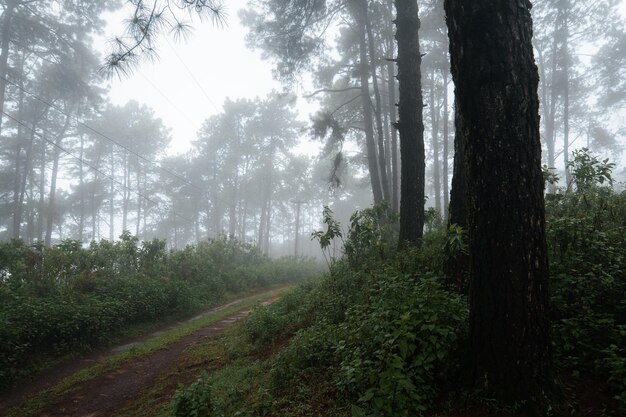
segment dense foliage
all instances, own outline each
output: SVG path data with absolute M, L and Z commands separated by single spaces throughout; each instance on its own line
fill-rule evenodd
M 239 339 L 233 340 L 229 354 L 245 362 L 233 362 L 233 366 L 202 380 L 211 392 L 208 416 L 247 415 L 419 416 L 438 408 L 445 416 L 447 407 L 462 407 L 469 403 L 491 408 L 495 403 L 485 393 L 459 390 L 459 382 L 464 374 L 464 358 L 467 351 L 468 309 L 466 297 L 447 290 L 442 266 L 463 251 L 465 237 L 462 229 L 454 228 L 445 234 L 442 226 L 431 228 L 420 249 L 396 253 L 391 248 L 395 219 L 387 217 L 387 210 L 377 207 L 355 213 L 346 241 L 343 259 L 332 261 L 329 273 L 319 282 L 302 286 L 271 307 L 260 309 L 245 322 Z M 572 387 L 591 381 L 607 393 L 585 412 L 619 415 L 619 407 L 626 407 L 626 210 L 626 193 L 610 188 L 611 174 L 603 163 L 590 170 L 589 164 L 595 160 L 587 154 L 575 156 L 573 164 L 582 164 L 582 169 L 596 179 L 591 184 L 580 176 L 584 174 L 573 165 L 573 178 L 586 184 L 547 197 L 548 238 L 551 264 L 551 298 L 554 360 L 566 399 L 554 398 L 553 415 L 575 415 L 582 406 Z M 181 389 L 172 402 L 173 407 L 187 397 L 198 388 L 196 384 L 188 390 Z M 338 226 L 327 212 L 328 231 L 317 233 L 319 241 Z
M 560 366 L 578 373 L 583 372 L 595 374 L 605 378 L 615 390 L 621 403 L 626 405 L 626 191 L 616 192 L 612 187 L 600 185 L 613 183 L 611 175 L 612 164 L 599 160 L 587 151 L 575 152 L 572 164 L 576 191 L 562 194 L 549 195 L 547 199 L 548 232 L 547 236 L 550 249 L 552 297 L 553 333 L 555 352 Z
M 28 246 L 18 240 L 0 243 L 0 369 L 0 389 L 8 387 L 15 378 L 35 367 L 39 358 L 83 349 L 104 343 L 130 324 L 162 320 L 166 316 L 185 314 L 206 306 L 212 305 L 232 295 L 267 286 L 310 277 L 316 273 L 315 263 L 289 258 L 273 260 L 265 256 L 254 246 L 222 238 L 199 243 L 179 251 L 168 251 L 163 240 L 140 242 L 129 234 L 123 234 L 118 242 L 101 241 L 84 248 L 79 242 L 69 240 L 51 248 L 46 248 L 40 245 Z

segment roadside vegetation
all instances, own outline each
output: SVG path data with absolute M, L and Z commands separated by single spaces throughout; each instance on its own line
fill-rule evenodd
M 322 280 L 303 285 L 276 303 L 258 310 L 224 342 L 228 365 L 176 391 L 166 412 L 173 416 L 398 416 L 436 416 L 512 415 L 525 410 L 525 403 L 501 404 L 484 392 L 467 389 L 468 318 L 469 309 L 463 285 L 446 277 L 443 266 L 451 260 L 460 259 L 465 251 L 467 236 L 457 227 L 445 228 L 442 221 L 431 212 L 428 230 L 419 249 L 396 252 L 397 219 L 378 206 L 355 213 L 346 238 L 343 257 L 336 259 L 328 254 L 329 270 Z M 572 161 L 573 180 L 569 187 L 547 197 L 547 238 L 549 246 L 553 366 L 556 370 L 553 392 L 546 393 L 549 409 L 533 412 L 544 416 L 589 415 L 619 416 L 626 408 L 626 191 L 616 191 L 611 176 L 612 165 L 583 150 Z M 341 227 L 333 220 L 331 211 L 325 211 L 326 229 L 316 234 L 323 248 L 330 248 L 334 239 L 342 239 Z
M 58 357 L 110 344 L 112 339 L 132 327 L 181 317 L 251 291 L 311 278 L 320 271 L 312 260 L 290 258 L 272 259 L 264 255 L 254 246 L 223 238 L 214 239 L 177 251 L 168 251 L 163 240 L 141 242 L 129 234 L 124 234 L 119 241 L 112 243 L 105 240 L 83 248 L 78 241 L 68 240 L 50 248 L 39 245 L 28 246 L 19 240 L 0 242 L 0 366 L 0 391 L 10 388 L 16 380 L 49 365 Z

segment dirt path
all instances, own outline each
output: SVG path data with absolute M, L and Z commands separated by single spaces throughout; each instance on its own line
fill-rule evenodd
M 61 397 L 51 405 L 47 406 L 39 415 L 48 417 L 57 416 L 108 416 L 122 407 L 124 403 L 134 398 L 151 386 L 159 374 L 173 365 L 185 349 L 205 339 L 213 337 L 242 318 L 250 314 L 251 309 L 243 309 L 205 327 L 144 357 L 128 360 L 112 371 L 103 373 L 84 383 L 76 391 Z M 176 322 L 150 334 L 133 340 L 97 355 L 60 366 L 39 376 L 37 380 L 4 398 L 0 398 L 0 415 L 10 407 L 23 401 L 29 397 L 54 385 L 66 377 L 106 359 L 120 352 L 131 349 L 182 325 L 240 304 L 264 292 L 260 292 L 253 295 L 238 299 L 226 304 L 205 311 L 183 322 Z M 280 298 L 275 297 L 261 304 L 268 304 Z

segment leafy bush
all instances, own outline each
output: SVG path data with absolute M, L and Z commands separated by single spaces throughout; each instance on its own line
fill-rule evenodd
M 174 417 L 210 417 L 214 415 L 211 397 L 211 387 L 208 381 L 208 376 L 205 372 L 193 383 L 186 388 L 181 384 L 172 399 L 170 407 L 170 415 Z
M 422 414 L 435 396 L 437 381 L 449 376 L 452 369 L 458 362 L 454 357 L 459 348 L 459 341 L 465 339 L 466 323 L 468 318 L 466 301 L 459 296 L 443 291 L 436 277 L 427 275 L 419 276 L 387 274 L 370 288 L 371 297 L 368 303 L 354 306 L 349 312 L 347 322 L 342 325 L 347 336 L 339 345 L 337 351 L 343 357 L 338 384 L 358 399 L 353 408 L 353 416 L 413 416 Z
M 235 241 L 221 238 L 190 246 L 181 251 L 167 252 L 164 241 L 140 242 L 134 237 L 125 232 L 116 243 L 101 241 L 84 248 L 76 241 L 68 240 L 49 249 L 40 245 L 28 246 L 18 240 L 0 243 L 0 259 L 3 265 L 0 271 L 0 389 L 8 388 L 16 377 L 37 367 L 36 358 L 44 355 L 58 355 L 77 350 L 87 349 L 104 342 L 130 324 L 160 320 L 167 316 L 186 314 L 205 306 L 217 303 L 227 295 L 314 276 L 318 271 L 317 265 L 310 260 L 289 258 L 274 261 L 260 253 L 255 247 Z
M 611 171 L 612 165 L 607 160 L 601 161 L 584 149 L 577 153 L 571 165 L 577 186 L 577 190 L 548 196 L 546 204 L 547 214 L 547 229 L 551 274 L 551 293 L 554 348 L 559 365 L 566 369 L 595 374 L 608 380 L 622 403 L 626 408 L 626 192 L 616 193 L 611 186 L 601 186 L 612 183 Z

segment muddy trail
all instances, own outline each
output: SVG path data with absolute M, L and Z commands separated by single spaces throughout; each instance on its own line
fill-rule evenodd
M 85 417 L 124 415 L 136 415 L 117 411 L 124 409 L 126 405 L 154 386 L 157 382 L 179 373 L 181 356 L 186 350 L 218 335 L 238 321 L 251 313 L 250 299 L 258 298 L 264 299 L 260 304 L 267 305 L 279 299 L 281 295 L 275 295 L 275 290 L 253 294 L 207 310 L 187 320 L 172 323 L 148 335 L 132 340 L 101 353 L 61 365 L 41 374 L 34 381 L 26 381 L 22 387 L 0 398 L 0 415 L 22 415 L 10 407 L 27 405 L 34 396 L 53 387 L 64 379 L 92 366 L 96 366 L 121 353 L 141 348 L 143 345 L 195 321 L 229 310 L 228 314 L 170 343 L 166 344 L 147 354 L 128 358 L 111 369 L 98 373 L 92 378 L 79 383 L 68 392 L 46 400 L 46 405 L 40 408 L 34 415 L 50 417 L 70 416 Z M 178 379 L 170 388 L 174 390 L 178 382 L 190 382 Z

